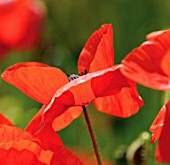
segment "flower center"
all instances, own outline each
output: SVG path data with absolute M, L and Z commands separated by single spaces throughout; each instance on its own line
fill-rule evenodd
M 80 75 L 74 74 L 68 75 L 68 77 L 69 81 L 73 81 L 75 79 L 79 78 L 79 77 L 87 74 L 87 70 L 85 68 L 84 71 L 79 74 Z
M 73 81 L 75 79 L 79 78 L 81 76 L 74 74 L 70 74 L 72 75 L 68 76 L 69 81 Z

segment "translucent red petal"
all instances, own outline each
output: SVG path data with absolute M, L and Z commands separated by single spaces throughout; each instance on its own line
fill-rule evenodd
M 170 136 L 170 104 L 170 100 L 165 106 L 164 105 L 156 118 L 153 123 L 150 129 L 150 130 L 153 134 L 152 136 L 152 140 L 153 142 L 158 139 L 158 143 L 157 145 L 156 152 L 155 157 L 156 155 L 156 161 L 162 163 L 170 163 L 169 150 L 170 152 L 170 140 L 169 142 Z
M 65 112 L 68 107 L 74 106 L 78 106 L 87 105 L 94 100 L 99 97 L 114 95 L 120 92 L 124 88 L 131 88 L 131 84 L 127 81 L 125 77 L 124 78 L 122 74 L 123 79 L 118 79 L 121 77 L 120 74 L 120 66 L 115 66 L 101 71 L 90 73 L 72 81 L 59 89 L 56 93 L 51 101 L 44 111 L 43 122 L 49 122 L 53 120 L 64 112 Z M 138 104 L 138 109 L 143 103 L 141 99 L 137 93 L 136 93 L 135 97 L 133 101 L 135 106 L 133 108 Z M 132 98 L 130 98 L 130 101 L 132 101 Z M 107 113 L 107 109 L 105 112 Z
M 83 73 L 84 72 L 84 68 L 89 74 L 89 72 L 93 72 L 113 66 L 114 62 L 113 42 L 113 34 L 112 25 L 110 24 L 105 24 L 101 26 L 100 29 L 96 31 L 91 35 L 89 39 L 86 43 L 80 54 L 78 61 L 78 69 L 79 73 Z
M 115 116 L 125 118 L 129 117 L 137 113 L 139 109 L 143 104 L 143 102 L 142 100 L 137 94 L 134 90 L 135 89 L 128 87 L 124 87 L 126 88 L 122 88 L 120 92 L 116 94 L 110 96 L 102 97 L 98 98 L 94 100 L 94 104 L 97 110 L 98 110 L 105 113 Z
M 144 42 L 143 44 L 128 54 L 122 62 L 123 65 L 122 70 L 123 74 L 130 78 L 131 79 L 145 86 L 156 89 L 161 90 L 163 90 L 170 89 L 170 78 L 162 69 L 161 62 L 170 46 L 170 30 L 166 30 L 168 31 L 161 31 L 151 35 L 147 37 L 149 41 Z
M 54 120 L 52 123 L 52 126 L 55 131 L 58 131 L 65 128 L 66 127 L 70 124 L 71 124 L 72 121 L 80 116 L 82 112 L 82 107 L 80 106 L 76 107 L 71 107 L 66 110 L 66 111 L 56 118 Z
M 14 86 L 20 90 L 25 94 L 35 100 L 43 104 L 48 104 L 55 92 L 58 88 L 64 85 L 68 82 L 68 78 L 67 77 L 61 70 L 53 67 L 48 67 L 50 66 L 41 63 L 33 62 L 25 62 L 27 63 L 22 63 L 16 64 L 8 68 L 4 71 L 2 75 L 2 79 Z

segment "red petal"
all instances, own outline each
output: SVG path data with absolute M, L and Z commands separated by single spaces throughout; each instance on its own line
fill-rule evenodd
M 60 70 L 56 68 L 50 67 L 47 65 L 39 63 L 33 62 L 25 62 L 27 63 L 22 63 L 16 64 L 8 68 L 4 71 L 2 75 L 2 79 L 11 84 L 33 99 L 43 104 L 48 104 L 48 103 L 51 99 L 57 89 L 62 86 L 68 82 L 68 79 L 66 75 Z
M 28 139 L 32 138 L 31 134 L 30 134 L 27 132 L 25 132 L 18 128 L 12 127 L 14 126 L 0 125 L 0 131 L 1 143 L 6 143 L 12 141 L 19 141 Z
M 80 54 L 78 62 L 78 67 L 79 73 L 83 73 L 84 72 L 84 68 L 88 73 L 90 72 L 99 71 L 97 70 L 105 69 L 109 67 L 113 66 L 114 62 L 113 42 L 113 34 L 112 25 L 110 24 L 105 24 L 101 26 L 99 30 L 95 31 L 91 36 L 85 45 L 81 53 Z
M 120 92 L 123 88 L 131 88 L 131 84 L 129 83 L 127 79 L 120 74 L 120 66 L 115 66 L 101 71 L 90 73 L 86 75 L 80 77 L 70 82 L 58 90 L 57 91 L 49 105 L 48 105 L 44 111 L 44 122 L 49 122 L 55 118 L 63 113 L 68 107 L 73 106 L 79 106 L 86 105 L 93 101 L 97 98 L 116 94 Z M 133 104 L 136 104 L 136 98 L 142 102 L 137 94 L 136 93 L 135 103 Z
M 167 107 L 168 106 L 164 105 L 159 112 L 159 113 L 152 124 L 150 128 L 150 130 L 152 133 L 152 143 L 153 143 L 157 140 L 158 140 L 160 136 L 165 122 L 165 118 L 167 113 Z
M 170 48 L 166 53 L 166 54 L 162 60 L 161 66 L 165 74 L 169 76 L 170 78 Z
M 13 126 L 12 122 L 8 119 L 2 114 L 0 114 L 0 125 L 6 125 Z
M 68 126 L 72 121 L 80 116 L 82 112 L 82 107 L 71 107 L 69 108 L 62 114 L 56 118 L 55 119 L 52 124 L 53 127 L 55 131 L 58 131 Z
M 46 151 L 42 149 L 41 148 L 39 145 L 34 142 L 28 140 L 24 140 L 22 141 L 12 141 L 8 143 L 4 143 L 0 145 L 0 162 L 2 163 L 8 164 L 9 162 L 10 160 L 11 164 L 12 165 L 20 164 L 18 165 L 29 164 L 27 165 L 39 163 L 40 164 L 50 164 L 53 154 L 53 152 L 48 150 Z M 8 163 L 7 162 L 8 160 Z
M 58 131 L 66 127 L 75 119 L 81 115 L 82 111 L 82 107 L 70 107 L 62 114 L 53 120 L 50 121 L 51 125 L 55 131 Z M 43 130 L 41 130 L 43 126 L 42 125 L 42 117 L 44 110 L 47 107 L 45 106 L 44 105 L 34 117 L 32 120 L 27 126 L 25 130 L 29 132 L 34 135 L 38 134 L 36 133 Z M 54 141 L 63 144 L 58 136 L 55 140 L 50 133 L 45 133 L 45 135 L 47 135 L 51 137 L 52 138 L 45 138 L 48 139 L 52 139 Z M 46 128 L 44 128 L 45 132 L 47 132 Z M 45 137 L 44 135 L 43 137 Z
M 81 162 L 79 158 L 78 158 L 72 153 L 67 149 L 66 148 L 61 146 L 62 147 L 57 147 L 54 152 L 54 155 L 51 161 L 51 164 L 49 165 L 82 165 L 85 164 Z
M 7 150 L 0 148 L 0 162 L 4 165 L 8 165 L 10 161 L 10 165 L 24 165 L 22 164 L 27 165 L 33 164 L 40 165 L 46 165 L 46 164 L 39 161 L 35 155 L 31 151 L 27 150 L 23 150 L 19 151 L 11 147 L 9 150 Z M 28 145 L 27 147 L 29 147 Z M 48 161 L 47 163 L 49 163 Z
M 118 93 L 114 95 L 110 96 L 103 97 L 97 98 L 94 102 L 96 109 L 102 112 L 113 115 L 114 116 L 126 118 L 131 116 L 137 113 L 139 109 L 143 104 L 143 102 L 142 100 L 137 94 L 134 90 L 135 89 L 128 87 L 129 88 L 125 87 L 126 88 L 122 88 L 122 90 Z
M 42 107 L 39 111 L 34 117 L 30 123 L 29 123 L 25 129 L 25 131 L 26 131 L 33 135 L 42 142 L 45 143 L 52 145 L 62 145 L 62 142 L 59 136 L 57 135 L 52 127 L 52 122 L 54 121 L 52 121 L 49 123 L 45 125 L 42 124 L 42 117 L 44 110 L 46 107 L 47 106 L 42 106 Z
M 135 49 L 130 53 L 128 55 L 122 62 L 123 64 L 122 71 L 126 76 L 135 81 L 141 84 L 151 88 L 162 90 L 170 89 L 170 77 L 164 73 L 161 66 L 161 62 L 170 46 L 170 30 L 166 30 L 168 31 L 161 31 L 151 35 L 148 37 L 149 41 L 145 42 L 139 47 Z
M 12 165 L 15 164 L 19 165 L 26 164 L 48 164 L 55 165 L 68 164 L 73 165 L 75 164 L 82 165 L 82 164 L 78 158 L 74 155 L 67 149 L 57 140 L 58 136 L 52 129 L 50 124 L 48 124 L 34 137 L 29 133 L 18 128 L 13 127 L 5 125 L 0 125 L 0 138 L 1 136 L 0 145 L 0 162 L 4 164 L 4 165 L 8 163 L 10 161 Z
M 154 141 L 158 139 L 159 139 L 158 142 L 156 152 L 156 160 L 159 162 L 166 163 L 170 163 L 169 150 L 170 152 L 170 140 L 169 142 L 170 136 L 170 120 L 169 122 L 170 116 L 170 100 L 165 106 L 164 105 L 156 118 L 153 123 L 150 129 L 150 130 L 153 134 L 152 136 L 152 140 Z

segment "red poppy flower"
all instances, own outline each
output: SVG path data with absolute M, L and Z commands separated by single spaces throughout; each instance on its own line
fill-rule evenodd
M 166 163 L 170 163 L 170 158 L 169 154 L 170 150 L 170 140 L 169 142 L 170 136 L 170 121 L 169 123 L 170 117 L 170 100 L 167 104 L 162 107 L 159 113 L 154 121 L 151 126 L 150 131 L 153 133 L 152 138 L 152 143 L 154 143 L 157 139 L 158 141 L 158 142 L 156 150 L 156 160 L 159 162 Z
M 131 79 L 143 85 L 154 89 L 163 90 L 170 90 L 170 67 L 169 63 L 170 59 L 170 30 L 165 30 L 163 31 L 153 32 L 147 36 L 147 41 L 137 48 L 128 54 L 122 62 L 123 65 L 121 69 L 122 73 Z M 168 125 L 169 112 L 169 108 L 170 102 L 168 102 L 161 110 L 152 125 L 150 129 L 153 134 L 152 143 L 156 140 L 159 139 L 158 145 L 156 151 L 156 160 L 159 162 L 170 162 L 168 149 L 170 148 L 170 143 L 168 143 L 169 139 L 168 131 L 169 123 Z
M 27 49 L 34 48 L 37 46 L 39 39 L 42 27 L 42 21 L 44 16 L 45 8 L 42 2 L 33 0 L 11 0 L 5 1 L 5 0 L 0 2 L 0 47 L 4 47 L 7 49 Z
M 36 121 L 40 120 L 40 116 L 43 115 L 43 123 L 52 122 L 54 130 L 58 130 L 61 129 L 70 123 L 72 120 L 80 115 L 82 110 L 81 106 L 86 105 L 94 101 L 96 107 L 99 111 L 113 115 L 123 117 L 128 117 L 134 114 L 138 111 L 139 107 L 143 105 L 143 102 L 137 92 L 135 83 L 123 76 L 120 71 L 121 65 L 113 66 L 112 27 L 109 23 L 109 25 L 104 25 L 90 37 L 82 51 L 78 63 L 79 73 L 83 76 L 72 76 L 69 78 L 60 70 L 56 68 L 50 67 L 44 64 L 36 63 L 20 63 L 6 69 L 2 75 L 2 78 L 19 89 L 27 95 L 45 106 L 44 111 L 37 114 Z M 69 82 L 69 79 L 75 79 L 73 81 Z M 88 72 L 85 76 L 82 74 Z
M 147 36 L 147 41 L 137 48 L 136 48 L 126 56 L 124 60 L 122 62 L 123 65 L 121 70 L 123 74 L 136 82 L 148 87 L 160 90 L 169 90 L 170 88 L 170 67 L 169 63 L 170 57 L 169 52 L 170 54 L 170 30 L 164 30 L 166 31 L 162 31 L 154 32 L 152 33 Z
M 63 146 L 61 141 L 59 137 L 50 126 L 47 126 L 41 130 L 43 131 L 35 135 L 35 133 L 33 134 L 27 131 L 24 131 L 20 129 L 13 126 L 11 122 L 2 115 L 0 113 L 0 160 L 1 164 L 6 165 L 10 164 L 11 165 L 28 165 L 32 164 L 41 165 L 58 165 L 64 164 L 67 165 L 71 165 L 69 164 L 76 165 L 74 164 L 82 165 L 82 164 L 79 159 Z

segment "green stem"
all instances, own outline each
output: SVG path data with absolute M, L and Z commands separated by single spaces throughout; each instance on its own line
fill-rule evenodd
M 102 164 L 99 152 L 95 137 L 93 131 L 90 121 L 87 111 L 85 106 L 82 106 L 84 115 L 88 128 L 91 138 L 94 150 L 98 164 L 98 165 L 102 165 Z

